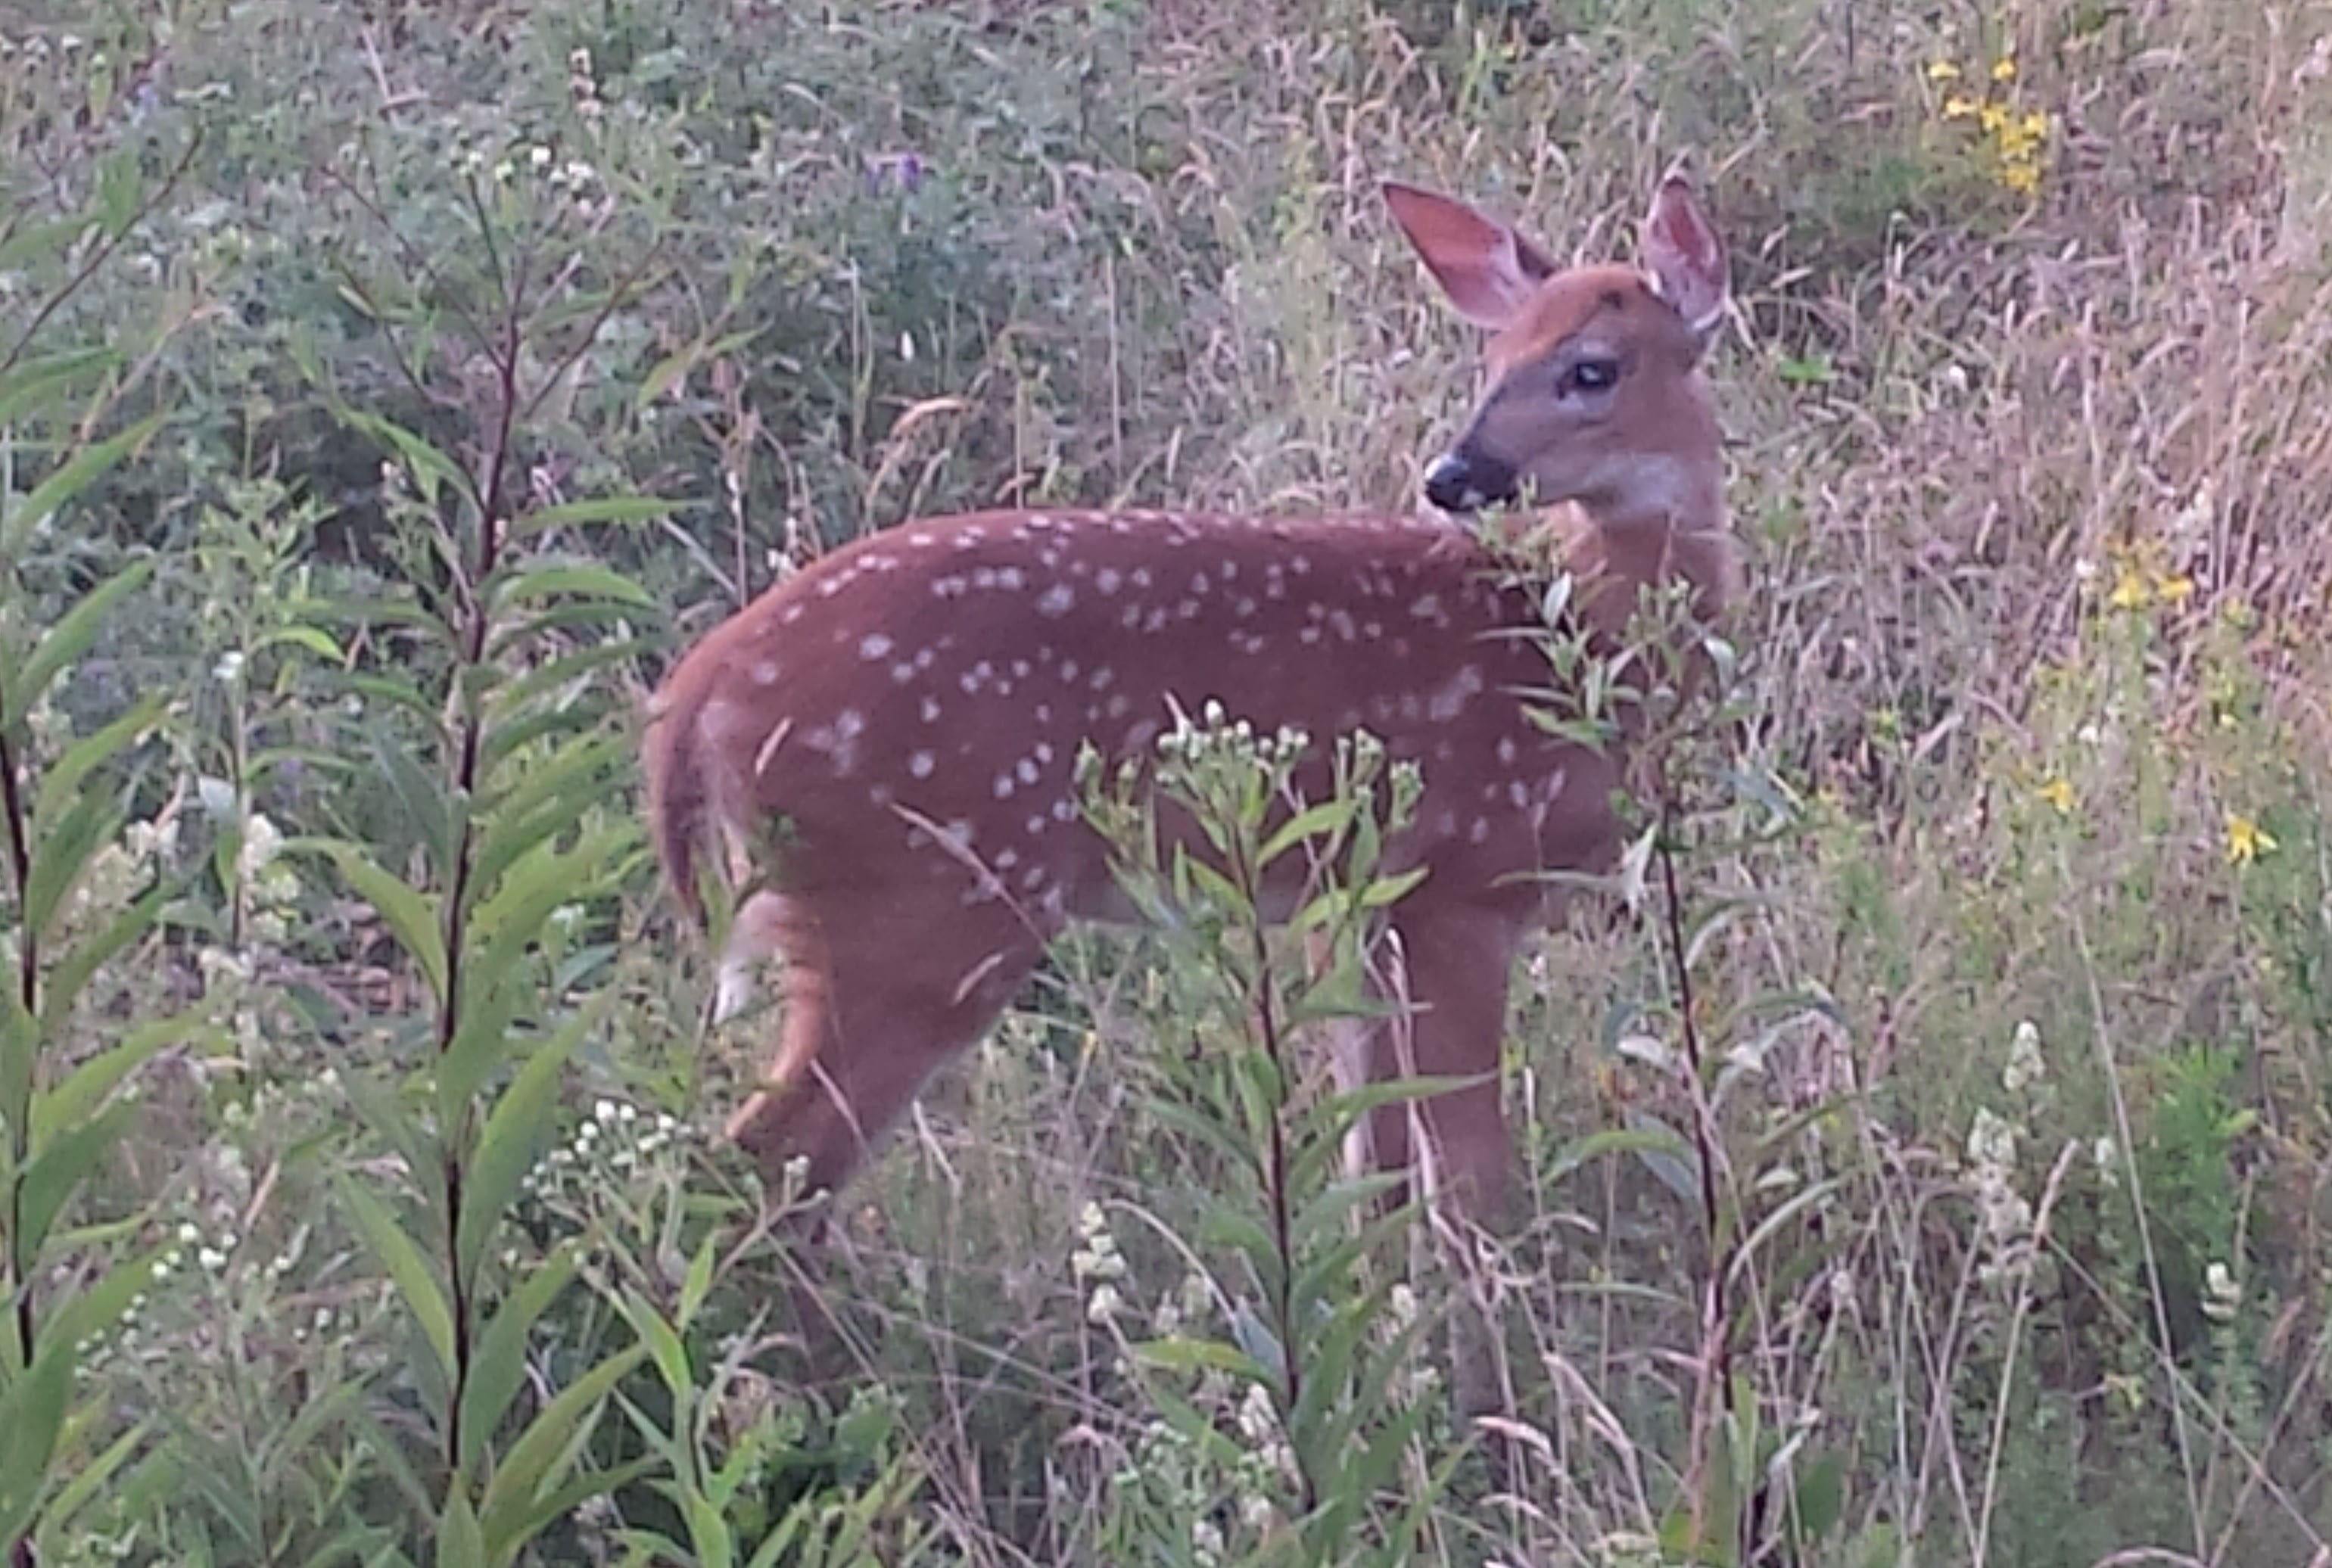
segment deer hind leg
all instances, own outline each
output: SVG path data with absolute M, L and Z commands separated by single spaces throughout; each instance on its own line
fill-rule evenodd
M 1436 1236 L 1468 1300 L 1455 1326 L 1453 1391 L 1461 1415 L 1501 1410 L 1506 1402 L 1492 1288 L 1477 1243 L 1477 1233 L 1502 1231 L 1513 1183 L 1513 1142 L 1502 1111 L 1499 1073 L 1510 963 L 1519 938 L 1514 922 L 1493 911 L 1418 904 L 1400 913 L 1397 977 L 1408 991 L 1401 1015 L 1377 1031 L 1380 1074 L 1477 1080 L 1393 1108 L 1402 1127 L 1395 1150 L 1420 1168 Z
M 810 898 L 788 897 L 763 913 L 759 931 L 786 960 L 785 1019 L 778 1047 L 755 1090 L 731 1117 L 728 1133 L 754 1157 L 772 1190 L 788 1180 L 788 1167 L 799 1161 L 804 1195 L 840 1192 L 856 1174 L 934 1070 L 979 1037 L 995 1021 L 1042 953 L 1046 935 L 1007 913 L 967 909 L 951 887 L 937 894 L 928 884 Z

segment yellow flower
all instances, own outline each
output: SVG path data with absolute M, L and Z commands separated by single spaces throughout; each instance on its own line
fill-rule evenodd
M 2240 865 L 2253 863 L 2260 856 L 2278 848 L 2277 841 L 2250 817 L 2231 811 L 2225 817 L 2225 855 L 2228 864 Z
M 2117 572 L 2116 584 L 2108 597 L 2108 604 L 2117 610 L 2133 610 L 2145 607 L 2150 601 L 2150 593 L 2143 576 L 2130 564 L 2123 564 Z
M 2168 576 L 2157 576 L 2155 585 L 2155 593 L 2164 604 L 2174 607 L 2182 605 L 2191 598 L 2194 590 L 2194 585 L 2191 577 L 2182 574 Z
M 1926 70 L 1929 81 L 1955 81 L 1961 79 L 1963 72 L 1957 64 L 1947 59 L 1939 59 L 1931 62 Z
M 1943 106 L 1943 113 L 1946 119 L 1962 119 L 1970 117 L 1976 112 L 1977 106 L 1974 101 L 1965 97 L 1955 94 L 1946 98 Z
M 2003 55 L 1993 63 L 1990 73 L 1993 81 L 2004 83 L 2014 81 L 2017 73 L 2017 69 L 2012 56 Z
M 2069 814 L 2075 806 L 2075 793 L 2069 782 L 2061 776 L 2052 776 L 2040 787 L 2038 793 L 2040 798 L 2061 814 Z
M 2012 163 L 2003 166 L 2000 175 L 2000 182 L 2005 188 L 2017 195 L 2027 196 L 2037 196 L 2040 183 L 2040 172 L 2037 167 L 2024 163 Z

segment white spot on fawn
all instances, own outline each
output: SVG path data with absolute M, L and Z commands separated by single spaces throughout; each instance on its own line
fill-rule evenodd
M 1434 720 L 1445 722 L 1456 718 L 1465 708 L 1470 698 L 1483 690 L 1483 677 L 1477 666 L 1466 665 L 1433 693 L 1428 712 Z
M 867 662 L 874 662 L 883 659 L 891 650 L 894 643 L 887 635 L 874 631 L 861 637 L 858 646 L 861 658 Z
M 942 712 L 941 705 L 935 696 L 927 694 L 921 699 L 919 710 L 922 720 L 926 723 L 932 723 L 937 722 Z
M 912 776 L 919 779 L 930 777 L 935 769 L 935 760 L 932 751 L 919 751 L 911 754 L 908 760 L 908 768 Z
M 764 660 L 757 663 L 752 669 L 752 678 L 756 684 L 766 686 L 774 684 L 779 676 L 779 667 L 775 661 Z
M 1075 592 L 1066 583 L 1055 583 L 1037 600 L 1037 607 L 1039 613 L 1050 618 L 1056 618 L 1067 613 L 1075 602 Z

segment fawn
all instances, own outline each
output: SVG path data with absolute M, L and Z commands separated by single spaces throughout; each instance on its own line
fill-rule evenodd
M 1081 742 L 1110 763 L 1145 754 L 1172 717 L 1213 698 L 1266 734 L 1290 723 L 1314 735 L 1366 727 L 1423 776 L 1412 826 L 1386 846 L 1386 869 L 1426 869 L 1388 918 L 1405 1018 L 1346 1034 L 1344 1076 L 1453 1076 L 1478 1081 L 1369 1116 L 1360 1143 L 1384 1170 L 1411 1171 L 1458 1216 L 1486 1219 L 1505 1196 L 1511 1150 L 1496 1080 L 1512 960 L 1553 907 L 1540 872 L 1610 870 L 1620 848 L 1615 753 L 1558 738 L 1529 720 L 1522 694 L 1547 686 L 1541 603 L 1467 530 L 1425 517 L 1277 518 L 1056 509 L 911 520 L 823 556 L 713 629 L 674 667 L 654 702 L 644 751 L 652 832 L 673 896 L 700 920 L 699 862 L 712 850 L 743 898 L 722 957 L 717 1013 L 734 1014 L 752 964 L 777 956 L 785 974 L 783 1032 L 762 1082 L 728 1124 L 772 1181 L 798 1157 L 812 1191 L 841 1189 L 935 1068 L 989 1028 L 1067 920 L 1130 918 L 1103 841 L 1082 819 L 1072 776 Z M 1561 530 L 1575 616 L 1590 627 L 1624 621 L 1641 585 L 1684 584 L 1692 615 L 1715 618 L 1738 591 L 1739 566 L 1723 502 L 1719 429 L 1701 366 L 1729 299 L 1726 249 L 1685 180 L 1660 183 L 1642 230 L 1643 269 L 1611 263 L 1564 270 L 1515 230 L 1456 200 L 1396 183 L 1381 187 L 1391 215 L 1457 311 L 1486 331 L 1486 387 L 1460 440 L 1427 468 L 1427 498 L 1451 513 L 1534 497 Z M 1298 784 L 1321 799 L 1328 765 L 1316 746 Z M 1205 847 L 1161 808 L 1161 837 Z

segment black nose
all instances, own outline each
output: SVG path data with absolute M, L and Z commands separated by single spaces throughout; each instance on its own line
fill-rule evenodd
M 1428 501 L 1443 511 L 1469 514 L 1486 506 L 1512 502 L 1517 493 L 1516 475 L 1511 467 L 1496 460 L 1467 454 L 1461 449 L 1438 455 L 1426 469 L 1424 486 Z

